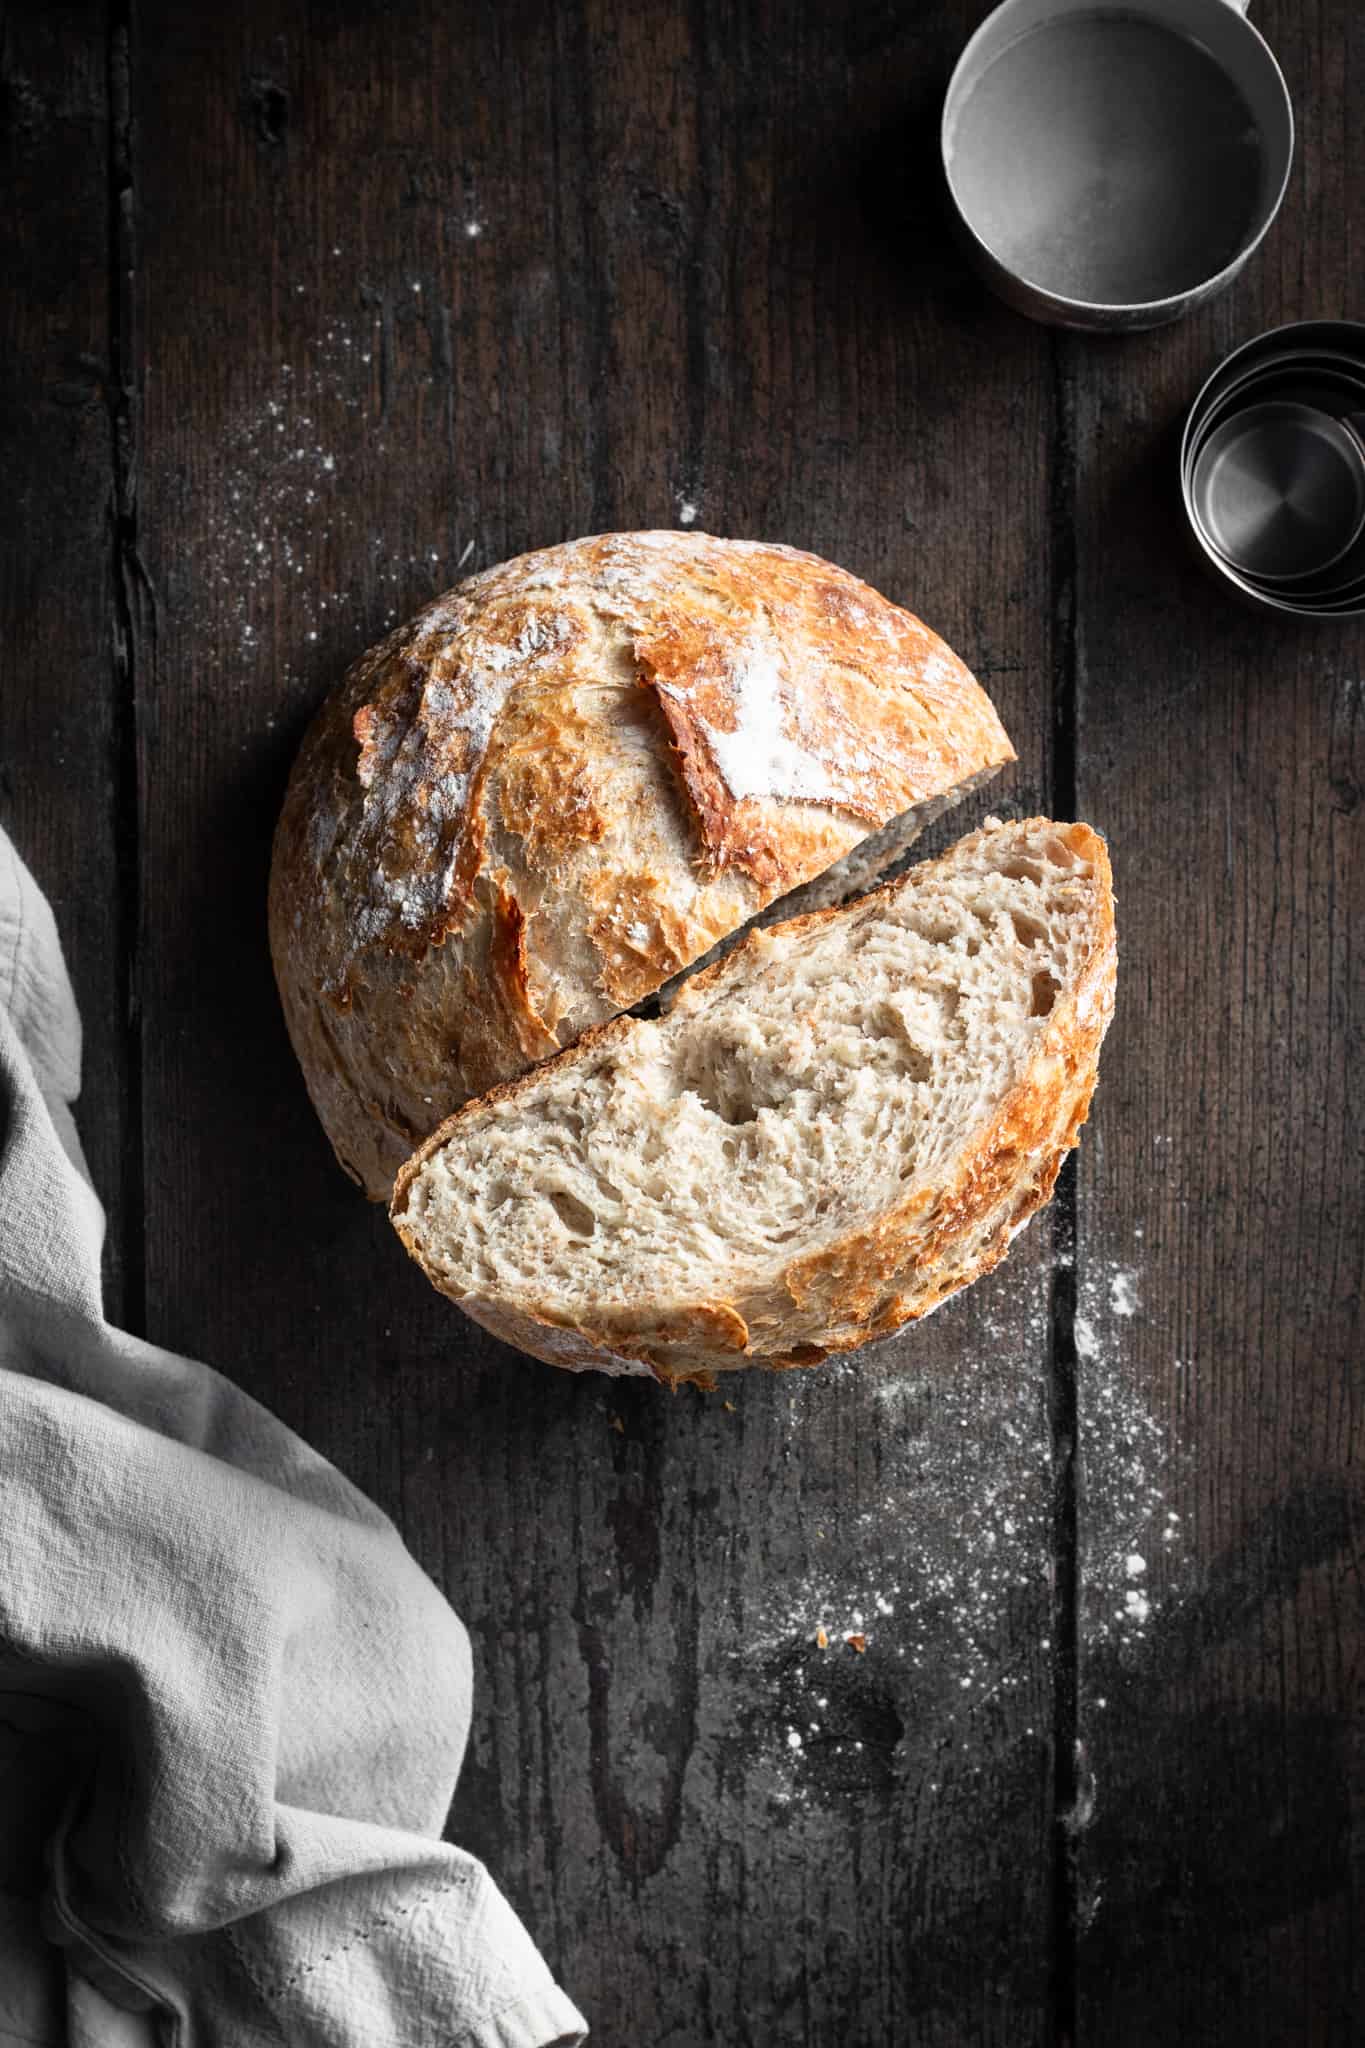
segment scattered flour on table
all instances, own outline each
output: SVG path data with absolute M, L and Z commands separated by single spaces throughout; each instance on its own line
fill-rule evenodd
M 1138 1305 L 1136 1286 L 1136 1275 L 1131 1269 L 1115 1268 L 1109 1280 L 1109 1305 L 1111 1313 L 1116 1316 L 1130 1317 L 1137 1313 Z
M 1166 1480 L 1182 1449 L 1170 1439 L 1169 1428 L 1150 1411 L 1136 1382 L 1133 1337 L 1141 1312 L 1140 1274 L 1134 1266 L 1097 1261 L 1080 1273 L 1075 1327 L 1079 1400 L 1080 1457 L 1078 1475 L 1082 1647 L 1134 1647 L 1142 1642 L 1161 1602 L 1146 1584 L 1149 1551 L 1161 1553 L 1163 1578 L 1173 1584 L 1181 1537 L 1179 1514 L 1167 1503 Z
M 238 410 L 226 429 L 207 474 L 194 479 L 200 540 L 191 571 L 213 633 L 204 633 L 205 659 L 225 668 L 239 667 L 264 647 L 281 607 L 287 611 L 290 637 L 308 646 L 333 614 L 355 605 L 360 591 L 319 566 L 320 549 L 337 539 L 372 603 L 376 583 L 393 597 L 380 623 L 394 625 L 416 586 L 444 587 L 455 581 L 474 549 L 472 540 L 448 569 L 440 541 L 402 555 L 392 553 L 385 535 L 365 532 L 363 512 L 344 476 L 344 459 L 331 444 L 325 422 L 347 414 L 369 414 L 375 429 L 370 445 L 381 457 L 386 450 L 379 403 L 382 322 L 377 315 L 326 319 L 310 342 L 276 365 L 269 389 L 255 410 Z M 294 672 L 287 657 L 278 664 L 284 681 Z
M 784 1394 L 792 1459 L 802 1456 L 806 1413 L 837 1382 L 832 1398 L 857 1410 L 858 1441 L 876 1479 L 855 1508 L 835 1502 L 813 1521 L 814 1568 L 800 1582 L 771 1586 L 755 1603 L 741 1656 L 761 1662 L 775 1693 L 772 1797 L 780 1803 L 831 1786 L 873 1789 L 890 1783 L 898 1731 L 913 1725 L 917 1747 L 936 1728 L 942 1748 L 971 1749 L 975 1724 L 998 1700 L 1029 1694 L 1054 1645 L 1052 1532 L 1057 1482 L 1045 1376 L 1051 1273 L 1031 1274 L 1024 1322 L 967 1298 L 947 1311 L 962 1318 L 962 1352 L 955 1371 L 914 1369 L 912 1338 L 900 1340 L 907 1363 L 879 1377 L 876 1353 L 826 1368 Z M 1179 1579 L 1180 1518 L 1166 1503 L 1165 1481 L 1178 1452 L 1135 1384 L 1130 1340 L 1141 1313 L 1140 1273 L 1132 1263 L 1099 1262 L 1080 1272 L 1075 1330 L 1080 1388 L 1080 1626 L 1082 1659 L 1137 1655 Z M 1023 1733 L 1050 1739 L 1048 1694 L 1042 1688 L 1035 1723 L 1023 1709 Z M 886 1704 L 871 1726 L 861 1704 L 874 1695 Z M 1160 1595 L 1147 1560 L 1159 1554 Z

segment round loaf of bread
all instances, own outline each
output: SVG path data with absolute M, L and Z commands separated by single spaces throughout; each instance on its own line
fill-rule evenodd
M 300 747 L 276 834 L 270 891 L 270 942 L 288 1027 L 313 1102 L 341 1163 L 374 1199 L 386 1199 L 407 1156 L 455 1108 L 574 1042 L 588 1027 L 640 1002 L 774 902 L 805 910 L 875 880 L 933 816 L 1014 756 L 990 701 L 957 656 L 917 619 L 830 563 L 787 547 L 672 531 L 591 537 L 527 555 L 471 577 L 362 657 L 322 708 Z

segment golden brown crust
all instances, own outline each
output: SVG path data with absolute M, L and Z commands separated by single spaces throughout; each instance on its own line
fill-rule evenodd
M 649 1362 L 626 1347 L 611 1351 L 570 1326 L 563 1326 L 542 1317 L 470 1296 L 463 1299 L 460 1306 L 471 1319 L 504 1342 L 538 1358 L 571 1371 L 593 1370 L 615 1376 L 656 1376 Z
M 690 606 L 655 619 L 633 642 L 645 677 L 660 697 L 712 866 L 739 865 L 776 894 L 805 878 L 767 799 L 773 791 L 861 819 L 869 830 L 973 772 L 972 762 L 997 744 L 994 714 L 979 724 L 981 706 L 971 673 L 922 622 L 883 600 L 847 573 L 796 551 L 771 549 L 726 559 L 723 575 L 704 571 L 695 577 Z
M 468 580 L 363 657 L 320 711 L 297 757 L 277 830 L 270 893 L 270 940 L 288 1026 L 314 1103 L 342 1162 L 380 1200 L 419 1130 L 659 986 L 776 897 L 826 869 L 882 822 L 1014 758 L 992 706 L 961 663 L 925 626 L 840 569 L 785 547 L 667 533 L 599 536 L 520 558 Z
M 587 1369 L 614 1357 L 613 1370 L 644 1370 L 675 1384 L 754 1364 L 771 1370 L 809 1364 L 890 1334 L 994 1268 L 1028 1218 L 1050 1198 L 1064 1154 L 1075 1147 L 1096 1084 L 1099 1049 L 1113 1011 L 1117 957 L 1110 861 L 1105 843 L 1090 827 L 1032 820 L 1017 829 L 1047 829 L 1063 839 L 1093 877 L 1093 945 L 1077 986 L 1060 994 L 1022 1076 L 971 1149 L 956 1160 L 952 1176 L 929 1196 L 917 1189 L 899 1207 L 786 1266 L 778 1289 L 790 1308 L 773 1311 L 743 1301 L 664 1309 L 647 1303 L 603 1310 L 590 1329 L 497 1303 L 450 1295 L 490 1331 L 547 1362 Z M 447 1292 L 403 1219 L 409 1190 L 423 1163 L 491 1100 L 514 1100 L 526 1082 L 517 1079 L 451 1116 L 418 1148 L 396 1177 L 390 1213 L 398 1234 L 433 1284 Z M 777 937 L 809 930 L 849 914 L 835 907 L 747 937 L 730 957 L 695 976 L 679 994 L 679 1005 L 704 1002 L 711 981 L 739 974 Z M 577 1063 L 628 1038 L 633 1021 L 617 1018 L 590 1032 L 560 1060 Z M 820 1326 L 819 1342 L 808 1335 L 812 1322 Z M 802 1333 L 784 1338 L 788 1324 Z

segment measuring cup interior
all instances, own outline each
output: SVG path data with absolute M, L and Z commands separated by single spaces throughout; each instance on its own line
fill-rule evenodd
M 1121 310 L 1176 302 L 1227 272 L 1259 238 L 1278 206 L 1292 154 L 1292 119 L 1279 68 L 1249 24 L 1223 0 L 1006 0 L 968 46 L 949 91 L 943 126 L 944 157 L 951 191 L 966 224 L 1003 271 L 1062 304 Z
M 1233 412 L 1205 441 L 1195 465 L 1192 490 L 1194 512 L 1208 540 L 1246 576 L 1265 585 L 1289 585 L 1329 569 L 1349 551 L 1365 526 L 1365 448 L 1346 422 L 1310 406 L 1271 400 Z

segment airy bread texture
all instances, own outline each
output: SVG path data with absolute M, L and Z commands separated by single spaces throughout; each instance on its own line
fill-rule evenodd
M 860 902 L 751 932 L 725 960 L 684 982 L 661 1020 L 622 1017 L 591 1032 L 573 1049 L 457 1113 L 421 1149 L 398 1176 L 390 1213 L 401 1238 L 436 1286 L 497 1335 L 554 1364 L 700 1381 L 734 1367 L 803 1365 L 889 1333 L 991 1268 L 1051 1188 L 1087 1112 L 1113 1001 L 1116 959 L 1110 871 L 1105 845 L 1089 827 L 1037 820 L 988 826 Z
M 413 1147 L 452 1109 L 574 1042 L 586 1029 L 647 997 L 771 903 L 826 871 L 887 827 L 862 866 L 880 873 L 936 813 L 1015 756 L 989 700 L 957 657 L 920 622 L 839 568 L 790 548 L 673 532 L 603 535 L 530 554 L 470 578 L 362 658 L 316 717 L 294 767 L 276 837 L 270 892 L 270 941 L 286 1019 L 310 1094 L 342 1165 L 378 1200 Z

